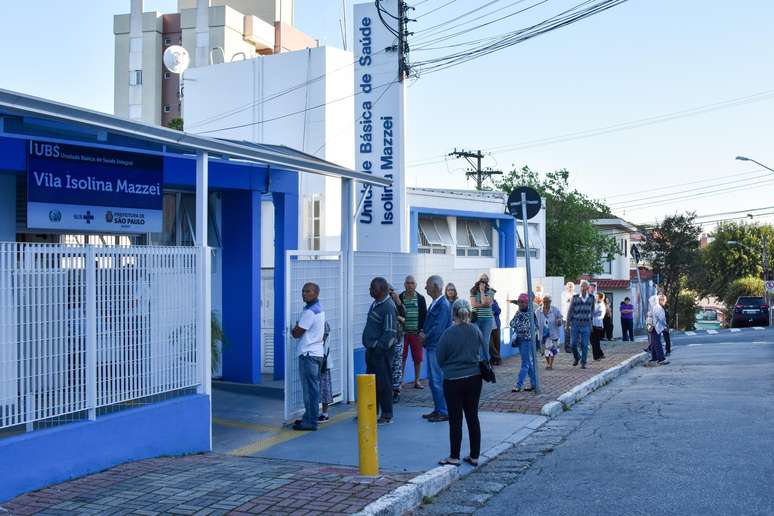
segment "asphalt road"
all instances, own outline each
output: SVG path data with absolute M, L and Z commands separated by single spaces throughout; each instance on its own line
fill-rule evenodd
M 473 513 L 487 515 L 743 515 L 774 515 L 774 330 L 747 330 L 740 332 L 723 331 L 715 335 L 682 336 L 676 339 L 670 365 L 652 368 L 639 368 L 594 394 L 541 429 L 531 443 L 513 449 L 450 488 L 421 511 L 434 514 Z

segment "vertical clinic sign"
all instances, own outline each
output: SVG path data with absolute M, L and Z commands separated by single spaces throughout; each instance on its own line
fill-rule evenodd
M 94 231 L 114 233 L 146 233 L 161 232 L 163 204 L 163 158 L 159 156 L 65 144 L 30 141 L 27 164 L 27 224 L 29 229 L 48 229 L 74 231 Z
M 357 194 L 360 208 L 356 220 L 357 250 L 362 251 L 408 252 L 408 233 L 406 225 L 404 98 L 404 84 L 399 79 L 399 62 L 398 39 L 383 23 L 388 23 L 395 33 L 399 30 L 398 19 L 399 15 L 398 0 L 384 0 L 379 3 L 383 11 L 381 19 L 374 1 L 354 5 L 355 103 L 356 170 L 393 180 L 391 187 L 374 187 L 369 190 L 366 185 L 361 185 Z

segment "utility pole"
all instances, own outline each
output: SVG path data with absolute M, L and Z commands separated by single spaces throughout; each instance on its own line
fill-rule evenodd
M 407 26 L 409 21 L 415 21 L 408 18 L 408 10 L 414 8 L 407 5 L 406 0 L 399 0 L 398 2 L 399 22 L 399 49 L 399 79 L 401 82 L 409 76 L 410 68 L 408 61 L 409 47 L 407 38 L 414 33 L 409 32 Z
M 466 171 L 466 177 L 469 178 L 474 177 L 476 181 L 476 190 L 483 190 L 484 180 L 495 175 L 501 175 L 504 173 L 499 170 L 494 170 L 490 168 L 482 169 L 482 160 L 484 156 L 481 150 L 475 152 L 462 150 L 458 151 L 456 148 L 448 155 L 458 158 L 465 158 L 474 169 Z M 473 161 L 474 157 L 476 161 Z

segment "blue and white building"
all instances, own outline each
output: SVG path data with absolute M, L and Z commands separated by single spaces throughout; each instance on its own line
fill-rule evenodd
M 270 202 L 274 260 L 273 317 L 282 329 L 288 321 L 288 253 L 299 248 L 299 176 L 327 177 L 340 182 L 343 200 L 340 206 L 344 220 L 352 220 L 354 181 L 384 186 L 384 181 L 284 147 L 240 143 L 192 135 L 7 91 L 0 90 L 0 461 L 0 500 L 58 481 L 146 457 L 204 451 L 211 449 L 210 362 L 210 303 L 229 340 L 222 357 L 223 374 L 242 382 L 260 382 L 261 356 L 262 265 L 266 204 Z M 273 377 L 285 376 L 285 335 L 280 329 L 273 337 Z M 152 206 L 136 205 L 126 186 L 131 183 L 153 198 Z M 44 199 L 52 206 L 40 213 L 41 184 L 59 185 L 58 194 Z M 351 249 L 351 231 L 342 227 L 344 249 Z M 121 196 L 106 196 L 117 188 L 125 189 Z M 346 258 L 340 260 L 339 270 L 345 270 Z

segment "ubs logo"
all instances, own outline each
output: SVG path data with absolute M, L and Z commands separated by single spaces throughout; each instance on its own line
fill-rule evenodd
M 105 219 L 107 223 L 112 223 L 114 218 L 112 211 L 107 211 L 105 214 Z
M 47 143 L 39 143 L 30 141 L 30 151 L 33 155 L 41 157 L 49 157 L 60 158 L 60 149 L 59 145 Z
M 62 217 L 61 211 L 57 210 L 51 210 L 49 213 L 49 220 L 52 222 L 60 222 Z

